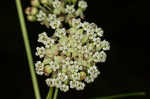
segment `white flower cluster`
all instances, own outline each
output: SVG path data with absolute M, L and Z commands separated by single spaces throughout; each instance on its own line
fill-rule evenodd
M 47 68 L 40 70 L 41 64 L 38 71 L 36 68 L 37 74 L 44 74 L 49 76 L 51 77 L 46 80 L 47 85 L 51 87 L 56 87 L 65 92 L 69 90 L 69 88 L 74 88 L 77 90 L 83 90 L 85 86 L 85 81 L 86 83 L 90 83 L 92 82 L 97 78 L 100 73 L 96 66 L 95 66 L 97 62 L 105 62 L 106 60 L 106 55 L 105 51 L 109 50 L 110 48 L 109 42 L 105 40 L 100 40 L 103 35 L 103 31 L 100 27 L 99 29 L 96 24 L 92 23 L 84 22 L 82 23 L 80 19 L 77 19 L 73 18 L 71 24 L 72 22 L 70 29 L 66 30 L 65 28 L 59 28 L 57 29 L 52 37 L 48 37 L 45 32 L 40 34 L 39 35 L 39 39 L 38 41 L 44 44 L 46 48 L 42 47 L 41 48 L 37 47 L 37 51 L 36 55 L 37 55 L 41 58 L 45 57 L 42 63 Z M 51 47 L 46 47 L 47 42 L 50 42 Z M 53 42 L 51 41 L 49 40 L 53 40 Z M 98 34 L 101 33 L 101 35 Z
M 61 26 L 61 22 L 63 21 L 68 22 L 74 17 L 84 17 L 84 14 L 83 13 L 86 9 L 88 7 L 87 2 L 86 2 L 83 0 L 79 0 L 78 4 L 76 5 L 78 5 L 78 9 L 75 8 L 76 4 L 73 3 L 74 1 L 75 0 L 31 0 L 31 5 L 33 5 L 32 7 L 28 7 L 26 10 L 26 14 L 28 15 L 27 17 L 29 21 L 35 21 L 42 22 L 40 23 L 47 25 L 45 26 L 49 26 L 53 29 L 59 28 Z M 71 2 L 72 2 L 72 4 L 70 3 Z M 45 6 L 42 6 L 43 5 Z
M 75 1 L 73 0 L 67 1 L 69 0 L 49 0 L 49 2 L 45 2 L 43 4 L 47 7 L 45 10 L 44 8 L 40 6 L 40 8 L 39 12 L 35 15 L 36 17 L 36 21 L 38 21 L 45 25 L 50 27 L 55 30 L 54 34 L 50 37 L 48 36 L 46 32 L 39 34 L 38 42 L 42 43 L 44 47 L 37 47 L 36 50 L 36 56 L 42 57 L 42 61 L 38 61 L 35 65 L 35 69 L 37 74 L 39 75 L 43 75 L 47 76 L 46 83 L 48 86 L 52 87 L 56 87 L 60 89 L 61 91 L 66 92 L 71 88 L 71 89 L 82 90 L 85 88 L 86 83 L 92 83 L 97 78 L 100 73 L 100 72 L 96 66 L 96 63 L 101 63 L 106 61 L 107 56 L 105 52 L 106 51 L 110 49 L 110 45 L 108 41 L 102 39 L 104 32 L 101 27 L 100 29 L 95 23 L 91 23 L 87 22 L 86 21 L 82 22 L 81 18 L 83 18 L 83 11 L 88 7 L 87 3 L 83 0 L 79 0 L 78 4 L 71 1 Z M 75 8 L 76 4 L 78 5 L 78 9 Z M 66 25 L 70 27 L 65 28 Z M 47 12 L 47 9 L 51 10 Z

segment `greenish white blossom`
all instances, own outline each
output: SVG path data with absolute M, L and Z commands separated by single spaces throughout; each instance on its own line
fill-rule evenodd
M 32 6 L 36 7 L 38 8 L 34 9 L 33 14 L 29 14 L 30 10 L 28 8 L 27 11 L 27 15 L 34 16 L 36 21 L 37 21 L 49 28 L 54 30 L 54 32 L 52 36 L 50 36 L 46 35 L 50 32 L 44 32 L 39 34 L 38 37 L 38 42 L 43 44 L 42 48 L 37 46 L 35 55 L 40 57 L 42 61 L 37 61 L 37 63 L 35 63 L 35 69 L 37 74 L 42 76 L 43 75 L 47 76 L 46 83 L 49 87 L 56 87 L 60 89 L 61 91 L 66 92 L 71 88 L 71 89 L 82 90 L 86 87 L 86 83 L 92 83 L 100 74 L 100 70 L 99 72 L 97 65 L 96 67 L 96 63 L 102 63 L 106 61 L 107 55 L 105 51 L 110 50 L 110 46 L 109 42 L 103 39 L 104 31 L 94 23 L 90 23 L 86 21 L 83 20 L 83 14 L 84 10 L 88 7 L 87 2 L 83 0 L 78 0 L 78 2 L 71 2 L 64 0 L 43 0 L 40 3 L 36 1 L 32 2 Z M 75 8 L 76 4 L 78 7 L 78 9 Z M 67 25 L 69 27 L 64 27 Z M 39 4 L 42 3 L 42 5 Z M 38 9 L 38 11 L 35 10 Z

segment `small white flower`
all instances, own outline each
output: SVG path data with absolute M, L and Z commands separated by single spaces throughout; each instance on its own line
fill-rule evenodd
M 58 89 L 59 88 L 62 86 L 62 81 L 57 78 L 55 81 L 55 85 Z
M 46 13 L 44 13 L 41 9 L 37 15 L 36 14 L 37 20 L 38 21 L 44 21 L 45 20 L 47 16 L 46 17 Z
M 95 66 L 93 66 L 89 68 L 88 71 L 89 74 L 93 74 L 98 71 L 97 67 Z
M 56 29 L 60 27 L 61 23 L 59 20 L 55 20 L 50 22 L 50 27 L 51 25 L 52 29 Z
M 69 86 L 64 84 L 60 87 L 60 89 L 61 91 L 66 92 L 69 90 Z
M 49 40 L 45 43 L 45 47 L 48 48 L 52 47 L 53 46 L 55 42 L 54 39 L 49 38 Z
M 71 14 L 75 12 L 75 10 L 74 5 L 67 5 L 65 11 L 66 13 Z
M 74 62 L 72 61 L 70 61 L 71 66 Z
M 57 64 L 56 64 L 52 61 L 50 62 L 49 63 L 51 68 L 54 72 L 59 69 L 60 66 Z
M 94 32 L 97 28 L 97 25 L 95 23 L 91 23 L 90 26 L 93 30 L 94 28 Z
M 43 47 L 39 48 L 41 47 L 37 47 L 36 50 L 37 50 L 36 55 L 36 56 L 40 56 L 38 57 L 43 58 L 45 55 L 45 48 Z
M 96 78 L 97 78 L 100 73 L 101 72 L 97 71 L 92 74 L 90 76 L 95 79 Z
M 96 32 L 99 37 L 102 37 L 104 33 L 105 32 L 101 29 L 103 28 L 98 28 L 97 27 Z
M 46 33 L 47 32 L 44 32 L 38 35 L 39 39 L 38 37 L 38 42 L 45 44 L 46 44 L 46 43 L 49 39 Z
M 56 0 L 52 2 L 53 7 L 55 8 L 59 8 L 61 6 L 61 2 L 58 0 Z
M 46 79 L 46 84 L 51 87 L 54 87 L 55 85 L 55 79 Z
M 86 1 L 81 0 L 80 2 L 79 0 L 78 6 L 81 8 L 86 9 L 87 7 L 88 6 Z
M 75 77 L 72 79 L 79 80 L 80 78 L 79 79 L 80 75 L 81 74 L 76 73 L 82 68 L 79 68 L 79 65 L 73 65 L 73 69 L 75 73 L 76 74 L 72 74 L 72 77 Z
M 105 40 L 101 42 L 101 46 L 103 49 L 104 50 L 110 50 L 110 45 L 108 41 Z
M 99 54 L 100 63 L 101 62 L 105 62 L 107 57 L 106 53 L 103 51 L 102 50 Z
M 43 63 L 40 62 L 42 61 L 38 61 L 35 65 L 35 69 L 37 74 L 39 75 L 43 75 L 44 74 L 43 69 L 44 71 L 44 67 Z
M 60 66 L 56 64 L 57 65 L 53 65 L 53 69 L 52 67 L 53 71 L 54 71 L 58 70 Z
M 74 61 L 74 65 L 77 65 L 79 63 L 76 61 Z
M 81 27 L 82 23 L 81 25 L 81 19 L 77 19 L 73 18 L 72 21 L 72 25 L 73 27 L 77 27 L 77 28 Z
M 55 35 L 60 38 L 61 38 L 61 37 L 66 35 L 66 31 L 65 28 L 60 29 L 59 27 L 55 32 Z
M 95 52 L 95 54 L 93 56 L 94 58 L 99 57 L 99 52 Z
M 83 66 L 79 66 L 79 70 L 83 70 Z
M 70 57 L 66 57 L 66 61 L 70 61 Z
M 90 76 L 88 76 L 85 78 L 85 82 L 90 83 L 94 82 L 94 78 Z
M 83 24 L 82 22 L 82 26 L 85 31 L 87 31 L 87 29 L 88 29 L 90 24 L 88 22 L 84 22 Z
M 62 81 L 63 82 L 67 80 L 68 78 L 69 77 L 65 74 L 63 73 L 58 73 L 58 79 Z
M 54 14 L 49 14 L 47 20 L 50 22 L 56 20 L 56 15 Z
M 76 89 L 79 90 L 83 90 L 85 86 L 85 84 L 81 82 L 77 82 Z
M 45 81 L 48 87 L 50 84 L 50 79 L 49 78 L 45 80 Z
M 80 80 L 80 73 L 75 73 L 71 75 L 72 79 L 75 80 Z
M 76 88 L 77 84 L 77 81 L 70 81 L 70 88 Z
M 90 23 L 87 29 L 87 32 L 92 33 L 90 34 L 94 36 L 95 28 L 96 30 L 97 26 L 95 23 Z

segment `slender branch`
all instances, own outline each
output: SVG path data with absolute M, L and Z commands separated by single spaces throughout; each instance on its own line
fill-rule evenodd
M 33 86 L 36 99 L 41 99 L 40 94 L 39 87 L 38 89 L 38 84 L 36 76 L 34 69 L 33 61 L 32 57 L 31 48 L 30 47 L 28 35 L 25 21 L 22 8 L 21 1 L 22 0 L 16 0 L 16 5 L 18 13 L 19 18 L 22 31 L 22 34 L 24 41 L 26 51 L 28 62 L 31 75 L 32 81 Z
M 49 13 L 49 11 L 44 7 L 40 5 L 39 8 L 43 10 L 45 13 Z
M 92 98 L 95 99 L 112 99 L 125 97 L 132 96 L 144 96 L 145 94 L 145 92 L 137 92 L 135 93 L 130 93 L 122 94 L 111 96 L 102 97 Z
M 58 88 L 55 88 L 55 91 L 53 99 L 57 99 L 58 92 Z
M 48 94 L 46 98 L 47 99 L 52 99 L 53 89 L 53 87 L 50 87 Z

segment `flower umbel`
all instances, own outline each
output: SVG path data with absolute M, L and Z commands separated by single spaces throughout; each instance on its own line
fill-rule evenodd
M 67 1 L 69 0 L 42 0 L 42 4 L 36 2 L 36 4 L 32 4 L 32 5 L 36 5 L 36 13 L 32 14 L 31 15 L 28 11 L 26 15 L 34 16 L 36 20 L 42 24 L 47 25 L 45 26 L 54 30 L 54 31 L 53 35 L 49 37 L 46 32 L 39 34 L 38 42 L 43 44 L 42 48 L 41 46 L 36 48 L 37 51 L 35 55 L 42 59 L 36 63 L 35 66 L 36 73 L 39 75 L 43 75 L 47 76 L 46 83 L 48 86 L 53 87 L 59 88 L 61 91 L 66 92 L 70 89 L 82 90 L 86 87 L 86 83 L 92 83 L 97 78 L 100 73 L 97 66 L 95 65 L 98 63 L 102 63 L 106 61 L 107 55 L 105 51 L 110 50 L 110 45 L 108 41 L 104 40 L 103 39 L 104 31 L 94 23 L 90 23 L 86 21 L 83 21 L 83 11 L 88 7 L 87 2 L 83 0 L 79 0 L 79 2 L 70 2 L 73 0 Z M 76 9 L 75 5 L 78 5 L 78 9 Z M 64 26 L 68 25 L 68 27 L 67 28 Z M 28 10 L 30 11 L 28 7 L 27 12 Z

